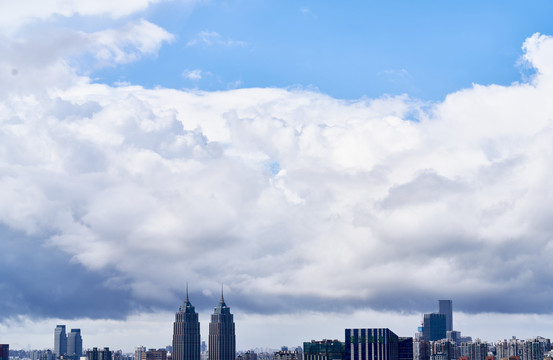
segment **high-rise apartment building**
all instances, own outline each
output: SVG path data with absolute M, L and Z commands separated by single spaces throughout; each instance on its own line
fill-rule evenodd
M 522 360 L 542 360 L 545 353 L 551 350 L 551 344 L 550 339 L 544 338 L 539 336 L 532 339 L 528 339 L 524 342 L 523 347 L 523 353 Z
M 142 354 L 146 352 L 146 348 L 143 346 L 139 346 L 135 347 L 134 359 L 132 360 L 141 360 L 142 358 Z
M 65 327 L 66 329 L 65 325 L 57 325 L 55 329 L 54 338 L 54 353 L 58 358 L 60 355 L 64 355 L 67 354 L 67 337 Z
M 488 347 L 489 347 L 488 343 L 477 340 L 473 342 L 468 342 L 462 343 L 459 347 L 461 357 L 465 357 L 469 360 L 485 360 L 488 353 Z
M 423 321 L 423 339 L 427 341 L 434 341 L 444 339 L 446 338 L 446 317 L 444 314 L 434 313 L 424 314 Z
M 67 355 L 74 359 L 79 359 L 82 354 L 82 339 L 80 329 L 71 329 L 71 332 L 67 336 Z
M 9 344 L 0 344 L 0 360 L 9 360 Z
M 445 315 L 446 321 L 446 331 L 452 331 L 453 329 L 452 305 L 452 300 L 438 300 L 439 304 L 439 309 L 438 313 L 443 314 Z
M 188 295 L 188 286 L 186 292 L 186 297 L 184 303 L 179 307 L 179 311 L 175 314 L 174 331 L 173 330 L 172 359 L 175 360 L 200 360 L 200 326 L 197 313 L 195 311 L 195 307 L 190 303 Z
M 430 360 L 431 352 L 431 347 L 430 342 L 420 339 L 413 343 L 413 360 Z
M 496 359 L 500 360 L 503 359 L 508 359 L 511 357 L 517 357 L 522 358 L 523 352 L 524 341 L 518 339 L 514 336 L 508 340 L 504 339 L 496 342 Z
M 235 350 L 235 326 L 232 315 L 229 308 L 224 301 L 223 293 L 221 290 L 221 298 L 217 307 L 215 307 L 214 312 L 211 316 L 211 321 L 209 325 L 209 360 L 235 360 L 236 351 Z

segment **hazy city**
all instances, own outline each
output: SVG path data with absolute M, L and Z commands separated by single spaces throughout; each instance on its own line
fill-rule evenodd
M 0 0 L 0 360 L 552 360 L 553 314 L 553 86 L 553 0 L 418 1 L 398 0 Z

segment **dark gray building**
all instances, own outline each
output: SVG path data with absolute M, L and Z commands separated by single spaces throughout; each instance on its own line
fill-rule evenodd
M 332 340 L 324 339 L 326 340 L 318 341 L 313 340 L 310 342 L 303 342 L 303 360 L 345 360 L 345 343 L 341 342 L 338 340 Z
M 229 308 L 224 301 L 223 293 L 221 290 L 221 298 L 217 307 L 215 307 L 214 312 L 211 316 L 211 321 L 209 325 L 209 360 L 235 360 L 236 353 L 235 348 L 235 326 L 232 315 Z
M 54 340 L 54 353 L 56 357 L 67 354 L 67 340 L 66 329 L 65 325 L 57 325 L 55 329 Z
M 414 360 L 414 353 L 413 338 L 411 337 L 399 337 L 399 360 Z
M 453 331 L 453 325 L 452 327 L 453 322 L 452 315 L 452 300 L 438 300 L 439 304 L 439 309 L 438 313 L 443 314 L 445 315 L 446 319 L 446 331 Z
M 109 347 L 105 347 L 103 350 L 99 350 L 95 346 L 92 350 L 88 350 L 87 353 L 87 360 L 112 360 L 112 351 L 109 350 Z
M 424 314 L 423 323 L 423 339 L 427 341 L 435 341 L 447 338 L 446 337 L 446 317 L 444 314 L 434 313 Z
M 0 344 L 0 360 L 9 360 L 9 344 Z
M 399 339 L 397 335 L 387 328 L 375 328 L 371 329 L 345 329 L 345 340 L 346 360 L 399 360 Z
M 195 307 L 190 303 L 188 295 L 188 285 L 186 291 L 186 295 L 184 303 L 179 307 L 179 311 L 175 314 L 174 331 L 173 330 L 172 359 L 175 360 L 200 360 L 200 326 L 197 313 L 195 311 Z
M 80 329 L 71 329 L 71 332 L 67 336 L 67 355 L 74 359 L 78 359 L 82 354 L 82 339 Z

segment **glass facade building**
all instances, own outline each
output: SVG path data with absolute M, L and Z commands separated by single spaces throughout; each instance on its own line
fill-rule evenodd
M 427 341 L 435 341 L 447 338 L 446 337 L 446 317 L 444 314 L 434 313 L 429 314 L 424 314 L 423 323 L 423 339 Z
M 229 308 L 224 301 L 223 295 L 221 292 L 221 300 L 211 316 L 211 321 L 209 325 L 209 347 L 208 360 L 235 360 L 236 355 L 235 344 L 235 326 L 232 315 Z
M 195 307 L 190 303 L 187 288 L 185 302 L 179 307 L 179 311 L 175 315 L 172 349 L 172 360 L 200 360 L 200 325 L 198 315 L 195 311 Z
M 399 360 L 399 339 L 397 335 L 387 328 L 375 328 L 371 329 L 345 329 L 345 340 L 346 360 Z

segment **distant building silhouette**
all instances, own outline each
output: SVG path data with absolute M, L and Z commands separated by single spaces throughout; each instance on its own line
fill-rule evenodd
M 73 359 L 79 359 L 82 354 L 82 339 L 80 329 L 71 329 L 71 332 L 67 336 L 67 355 Z
M 453 325 L 452 304 L 452 300 L 438 300 L 439 305 L 439 309 L 438 313 L 443 314 L 445 315 L 446 319 L 446 331 L 452 331 L 453 329 Z
M 246 351 L 246 352 L 237 356 L 236 360 L 256 360 L 258 359 L 257 354 L 253 351 Z
M 48 350 L 42 351 L 40 354 L 39 359 L 42 360 L 54 360 L 56 359 L 56 355 L 49 349 Z
M 209 360 L 235 360 L 236 353 L 235 346 L 235 326 L 230 309 L 225 303 L 222 289 L 221 291 L 221 298 L 218 306 L 214 308 L 214 312 L 211 316 L 211 321 L 209 325 Z
M 179 311 L 175 314 L 175 318 L 173 335 L 172 354 L 172 360 L 200 360 L 200 324 L 198 319 L 198 315 L 195 311 L 195 307 L 190 303 L 188 295 L 188 285 L 186 291 L 186 295 L 184 303 L 179 307 Z
M 67 354 L 67 340 L 66 329 L 65 325 L 57 325 L 55 329 L 54 338 L 54 353 L 58 358 L 60 355 L 64 355 Z
M 297 350 L 293 351 L 287 350 L 281 350 L 276 352 L 275 353 L 274 351 L 272 360 L 302 360 L 302 352 Z

